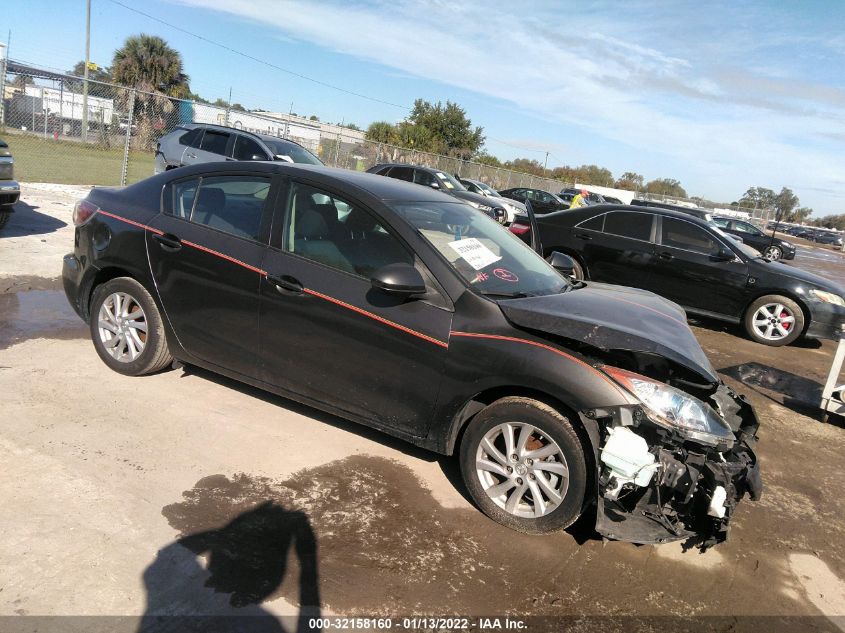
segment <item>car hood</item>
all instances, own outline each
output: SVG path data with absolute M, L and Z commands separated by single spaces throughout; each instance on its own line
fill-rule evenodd
M 750 271 L 761 273 L 772 273 L 782 275 L 807 284 L 845 296 L 845 288 L 841 285 L 821 276 L 785 263 L 781 261 L 767 261 L 756 259 L 750 262 L 751 266 Z
M 604 350 L 620 350 L 656 354 L 685 367 L 711 384 L 717 383 L 719 379 L 709 360 L 687 324 L 685 311 L 677 305 L 650 292 L 626 287 L 589 282 L 585 286 L 554 295 L 501 300 L 497 303 L 508 320 L 519 327 L 579 341 Z

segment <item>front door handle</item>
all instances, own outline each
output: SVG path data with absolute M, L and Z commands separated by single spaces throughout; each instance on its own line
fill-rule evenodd
M 293 277 L 286 275 L 279 276 L 275 275 L 268 275 L 267 280 L 276 286 L 276 289 L 280 292 L 284 291 L 302 294 L 304 290 L 303 284 Z
M 191 158 L 194 159 L 198 157 L 194 154 L 188 153 L 186 155 L 187 158 Z
M 659 254 L 659 258 L 662 260 L 666 261 L 670 261 L 674 259 L 674 255 L 668 252 L 663 252 Z
M 175 235 L 168 233 L 162 234 L 154 234 L 152 238 L 159 242 L 160 246 L 166 251 L 171 252 L 175 252 L 180 250 L 182 246 L 180 239 Z
M 592 240 L 592 238 L 590 235 L 583 233 L 578 233 L 574 234 L 574 237 L 586 241 Z

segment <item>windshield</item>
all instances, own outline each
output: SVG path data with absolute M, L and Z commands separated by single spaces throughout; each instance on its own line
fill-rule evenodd
M 449 263 L 472 288 L 483 294 L 512 297 L 556 294 L 569 287 L 569 282 L 529 247 L 495 221 L 466 204 L 458 202 L 409 202 L 393 204 L 393 209 L 419 232 Z
M 708 223 L 712 230 L 720 236 L 727 244 L 731 244 L 733 248 L 739 251 L 747 257 L 752 258 L 757 258 L 762 256 L 760 252 L 739 240 L 741 239 L 726 233 L 716 224 L 712 221 L 708 222 Z
M 490 196 L 497 197 L 501 197 L 499 193 L 487 184 L 480 182 L 476 181 L 476 186 Z
M 324 164 L 316 156 L 301 146 L 281 140 L 272 140 L 262 139 L 267 145 L 275 156 L 287 156 L 295 163 L 300 163 L 318 165 Z
M 443 190 L 450 191 L 467 191 L 466 187 L 455 178 L 445 172 L 437 171 L 435 174 Z

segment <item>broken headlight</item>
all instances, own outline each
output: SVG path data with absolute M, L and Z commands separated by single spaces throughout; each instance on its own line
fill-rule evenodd
M 683 391 L 647 377 L 615 367 L 605 366 L 602 370 L 637 398 L 648 418 L 656 424 L 679 431 L 688 438 L 712 446 L 727 442 L 732 445 L 735 436 L 728 424 L 708 405 Z

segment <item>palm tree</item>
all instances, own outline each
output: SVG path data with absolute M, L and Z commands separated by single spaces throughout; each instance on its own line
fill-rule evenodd
M 147 149 L 151 146 L 155 130 L 161 133 L 175 125 L 176 121 L 167 122 L 165 116 L 175 110 L 170 98 L 186 98 L 190 95 L 189 78 L 183 71 L 182 59 L 180 53 L 169 46 L 165 40 L 157 36 L 142 34 L 128 37 L 121 48 L 115 51 L 111 68 L 112 77 L 116 83 L 136 89 L 133 117 L 137 122 L 137 133 L 134 137 L 136 148 Z M 122 96 L 125 104 L 129 97 L 128 93 Z

